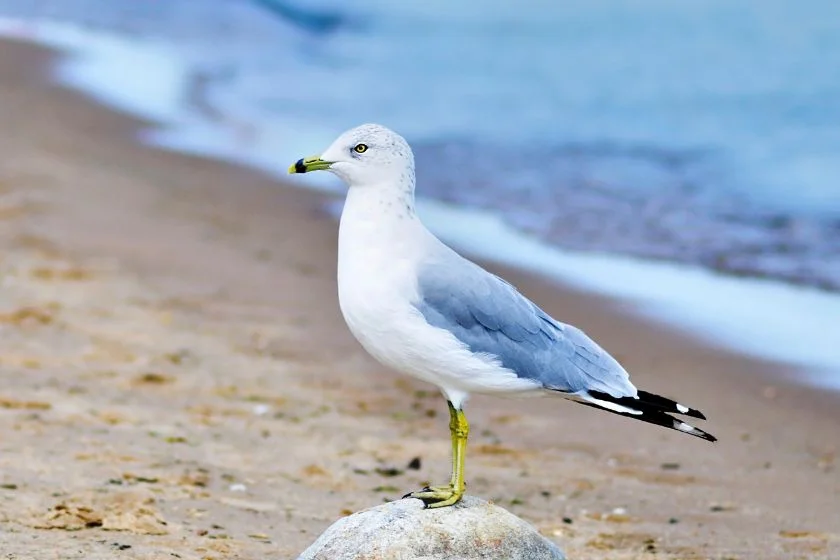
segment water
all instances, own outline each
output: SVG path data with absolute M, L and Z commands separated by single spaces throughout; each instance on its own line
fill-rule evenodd
M 174 95 L 183 120 L 189 118 L 195 132 L 185 147 L 206 152 L 236 153 L 279 171 L 298 155 L 323 149 L 338 132 L 364 121 L 382 122 L 403 133 L 415 145 L 422 194 L 458 204 L 501 212 L 511 225 L 561 247 L 688 262 L 732 273 L 773 277 L 840 291 L 840 7 L 831 0 L 709 0 L 693 3 L 664 0 L 599 0 L 588 4 L 531 0 L 397 3 L 386 0 L 333 1 L 229 0 L 0 0 L 0 13 L 37 20 L 51 18 L 154 43 L 177 54 L 183 79 Z M 146 69 L 141 64 L 131 70 L 142 83 Z
M 435 231 L 469 253 L 539 271 L 588 288 L 634 301 L 645 312 L 725 346 L 799 366 L 814 384 L 840 388 L 840 298 L 840 241 L 840 16 L 829 0 L 771 1 L 707 0 L 701 4 L 651 0 L 603 0 L 587 3 L 481 1 L 394 3 L 383 0 L 282 2 L 275 0 L 0 0 L 0 32 L 31 38 L 69 51 L 72 57 L 57 69 L 57 78 L 119 108 L 158 120 L 167 126 L 144 132 L 142 139 L 162 146 L 235 159 L 283 174 L 290 161 L 323 149 L 340 131 L 364 121 L 382 122 L 405 134 L 416 150 L 422 215 Z M 730 275 L 766 276 L 773 281 L 726 278 Z

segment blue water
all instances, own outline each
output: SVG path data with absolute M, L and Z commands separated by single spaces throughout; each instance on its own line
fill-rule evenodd
M 600 0 L 579 2 L 476 0 L 448 2 L 225 0 L 0 0 L 0 13 L 39 22 L 49 18 L 167 47 L 183 64 L 185 78 L 176 94 L 181 112 L 206 124 L 193 139 L 195 149 L 220 150 L 218 135 L 279 171 L 293 158 L 323 149 L 340 131 L 365 121 L 381 122 L 403 133 L 416 148 L 421 194 L 462 205 L 497 211 L 514 227 L 558 246 L 692 263 L 736 274 L 768 276 L 840 291 L 840 5 L 832 0 L 706 0 L 698 3 L 667 0 Z M 148 70 L 139 65 L 131 70 L 141 76 Z

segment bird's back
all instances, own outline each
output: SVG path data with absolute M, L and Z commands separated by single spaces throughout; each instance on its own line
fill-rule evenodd
M 505 367 L 521 378 L 532 380 L 549 389 L 572 393 L 580 391 L 597 390 L 620 396 L 633 396 L 636 391 L 623 368 L 604 350 L 578 328 L 556 320 L 520 293 L 510 284 L 450 250 L 440 250 L 420 267 L 418 277 L 419 298 L 416 305 L 429 324 L 449 331 L 474 352 L 493 356 Z

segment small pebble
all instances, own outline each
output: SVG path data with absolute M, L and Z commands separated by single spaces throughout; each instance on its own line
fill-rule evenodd
M 245 484 L 239 483 L 234 483 L 229 486 L 229 490 L 233 492 L 243 492 L 247 491 L 247 487 Z
M 381 476 L 388 477 L 392 477 L 401 475 L 404 471 L 401 470 L 394 467 L 379 467 L 375 469 L 375 472 Z
M 265 415 L 266 414 L 270 411 L 270 407 L 268 405 L 264 404 L 258 404 L 253 407 L 253 414 L 259 416 Z

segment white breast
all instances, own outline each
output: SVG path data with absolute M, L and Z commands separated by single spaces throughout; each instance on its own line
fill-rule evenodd
M 439 386 L 453 401 L 462 399 L 470 392 L 520 392 L 534 389 L 534 383 L 519 378 L 491 358 L 473 353 L 449 332 L 430 326 L 413 304 L 418 300 L 417 268 L 439 243 L 422 225 L 412 212 L 404 213 L 384 211 L 389 202 L 373 190 L 351 189 L 344 207 L 339 233 L 338 286 L 341 311 L 350 330 L 365 349 L 376 359 L 387 366 Z
M 338 284 L 340 307 L 350 330 L 368 352 L 387 365 L 401 369 L 405 360 L 403 346 L 399 337 L 404 337 L 407 324 L 421 319 L 411 303 L 417 299 L 416 268 L 424 250 L 423 243 L 411 243 L 409 239 L 422 239 L 421 226 L 412 215 L 392 213 L 394 201 L 383 200 L 383 196 L 372 189 L 350 189 L 342 215 L 339 235 Z

